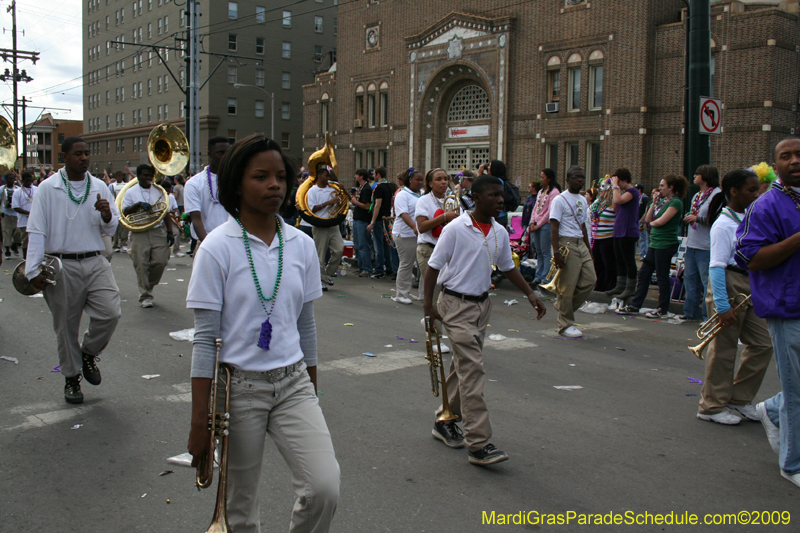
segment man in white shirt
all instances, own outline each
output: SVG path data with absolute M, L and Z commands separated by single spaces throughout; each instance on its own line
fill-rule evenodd
M 5 184 L 0 189 L 0 212 L 2 212 L 2 239 L 5 250 L 5 258 L 10 258 L 12 251 L 15 256 L 19 256 L 19 250 L 22 240 L 22 235 L 17 229 L 17 223 L 18 213 L 13 209 L 12 204 L 13 195 L 17 188 L 16 183 L 16 174 L 10 173 L 5 176 Z
M 140 295 L 139 302 L 143 308 L 153 308 L 153 290 L 158 284 L 168 263 L 170 252 L 168 240 L 170 234 L 174 236 L 171 219 L 167 215 L 164 220 L 148 231 L 131 231 L 131 256 L 136 273 Z M 150 164 L 142 164 L 137 167 L 138 184 L 129 188 L 122 202 L 122 213 L 126 216 L 143 211 L 147 212 L 151 211 L 156 203 L 164 200 L 160 190 L 152 186 L 155 170 Z
M 202 242 L 208 233 L 228 220 L 228 214 L 219 202 L 217 174 L 221 160 L 231 145 L 227 137 L 217 136 L 209 139 L 208 146 L 209 165 L 186 182 L 184 189 L 184 207 L 192 222 L 191 233 L 192 238 Z M 190 255 L 194 252 L 192 247 Z
M 24 172 L 21 177 L 22 186 L 15 190 L 12 199 L 12 208 L 18 213 L 17 222 L 17 229 L 22 235 L 22 248 L 23 258 L 26 258 L 28 244 L 27 225 L 29 215 L 34 196 L 37 188 L 33 183 L 33 175 L 28 172 Z
M 328 227 L 312 227 L 312 233 L 319 258 L 322 286 L 322 291 L 328 291 L 327 285 L 333 285 L 332 277 L 336 272 L 340 264 L 344 247 L 344 243 L 338 225 Z M 330 178 L 330 171 L 325 163 L 320 163 L 316 171 L 316 184 L 309 189 L 307 200 L 308 206 L 317 217 L 324 218 L 330 218 L 332 209 L 338 202 L 336 190 L 328 185 Z M 329 248 L 331 253 L 329 261 L 326 266 L 325 259 Z
M 112 246 L 113 252 L 128 252 L 127 246 L 130 232 L 122 224 L 118 224 L 117 229 L 112 238 Z M 117 171 L 114 175 L 115 181 L 108 186 L 115 200 L 126 184 L 124 171 Z
M 574 314 L 590 295 L 596 283 L 596 275 L 586 229 L 588 218 L 588 206 L 584 197 L 580 193 L 585 184 L 585 173 L 580 167 L 574 166 L 567 171 L 568 189 L 552 200 L 550 211 L 551 237 L 554 263 L 561 271 L 556 288 L 557 298 L 555 307 L 558 312 L 558 331 L 560 335 L 570 338 L 582 337 L 582 332 L 574 326 Z M 569 251 L 568 258 L 564 258 L 560 249 L 563 245 Z
M 41 290 L 53 316 L 53 324 L 57 339 L 60 369 L 65 378 L 65 401 L 75 404 L 84 402 L 80 384 L 81 374 L 91 384 L 98 385 L 102 379 L 95 360 L 110 341 L 121 315 L 119 291 L 109 262 L 101 255 L 104 250 L 103 234 L 114 234 L 118 220 L 118 213 L 111 194 L 106 184 L 88 173 L 90 154 L 88 144 L 79 137 L 68 137 L 62 144 L 62 158 L 66 166 L 40 184 L 34 199 L 27 225 L 29 244 L 25 275 L 37 289 Z M 61 278 L 56 285 L 48 285 L 38 268 L 47 253 L 60 258 L 62 262 Z M 78 343 L 81 317 L 84 311 L 90 316 L 89 324 L 82 343 Z

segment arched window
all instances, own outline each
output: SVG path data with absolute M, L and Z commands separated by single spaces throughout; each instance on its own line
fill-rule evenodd
M 364 111 L 364 89 L 363 85 L 358 85 L 356 89 L 355 114 L 355 127 L 363 127 Z
M 580 54 L 574 53 L 569 56 L 568 61 L 568 111 L 579 111 L 581 104 L 581 64 L 582 58 Z
M 321 129 L 322 133 L 327 133 L 329 130 L 329 103 L 330 99 L 329 95 L 326 91 L 321 98 L 321 110 L 320 108 Z
M 458 91 L 451 102 L 448 110 L 447 119 L 448 122 L 459 122 L 483 120 L 489 120 L 491 117 L 491 105 L 490 100 L 486 92 L 479 85 L 468 85 Z
M 388 126 L 388 112 L 389 108 L 388 103 L 388 93 L 389 87 L 388 82 L 384 81 L 380 83 L 379 106 L 379 122 L 381 127 L 385 127 Z
M 601 110 L 603 103 L 603 87 L 604 67 L 603 63 L 604 57 L 603 51 L 595 50 L 589 55 L 589 108 L 592 110 Z
M 367 89 L 368 93 L 367 100 L 367 111 L 368 127 L 372 128 L 376 126 L 377 116 L 377 104 L 376 97 L 377 85 L 374 83 L 370 83 Z

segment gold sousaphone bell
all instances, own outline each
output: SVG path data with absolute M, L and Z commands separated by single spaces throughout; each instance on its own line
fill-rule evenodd
M 134 178 L 127 183 L 118 196 L 115 203 L 120 213 L 119 223 L 128 230 L 135 232 L 142 232 L 150 230 L 162 222 L 169 211 L 169 197 L 165 189 L 157 184 L 162 181 L 163 177 L 180 173 L 187 165 L 189 158 L 189 146 L 185 136 L 179 128 L 173 125 L 164 123 L 157 126 L 151 131 L 148 138 L 147 149 L 149 159 L 156 171 L 154 178 L 153 186 L 161 193 L 161 199 L 153 205 L 151 211 L 140 211 L 127 216 L 122 213 L 122 206 L 125 195 L 130 188 L 138 184 L 138 178 Z
M 332 173 L 338 175 L 338 166 L 330 137 L 327 133 L 325 146 L 311 155 L 308 160 L 309 176 L 300 186 L 296 194 L 296 206 L 303 220 L 316 227 L 330 227 L 337 226 L 345 219 L 349 206 L 349 195 L 341 185 L 334 181 L 329 181 L 328 185 L 334 189 L 337 203 L 331 210 L 330 218 L 323 218 L 316 215 L 308 204 L 308 193 L 317 181 L 316 171 L 319 164 L 324 163 L 332 168 Z
M 10 172 L 15 166 L 18 157 L 16 140 L 13 127 L 6 118 L 0 116 L 0 173 L 4 174 Z

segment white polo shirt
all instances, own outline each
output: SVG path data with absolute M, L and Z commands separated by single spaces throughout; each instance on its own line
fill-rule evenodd
M 317 185 L 314 185 L 309 189 L 307 197 L 307 204 L 312 211 L 315 206 L 321 205 L 331 200 L 336 192 L 334 188 L 327 185 L 323 189 Z M 329 205 L 314 213 L 315 216 L 322 218 L 331 218 L 331 211 L 336 205 Z
M 27 189 L 21 186 L 14 191 L 12 198 L 12 209 L 19 208 L 30 212 L 37 187 L 33 184 L 29 189 Z M 26 227 L 29 216 L 16 212 L 18 216 L 17 227 Z
M 443 199 L 441 200 L 435 197 L 432 192 L 430 192 L 422 196 L 417 202 L 415 209 L 415 222 L 417 217 L 424 216 L 429 220 L 433 219 L 437 210 L 443 210 Z M 418 244 L 426 243 L 436 245 L 438 240 L 432 233 L 433 229 L 426 232 L 419 232 L 417 240 Z
M 13 200 L 13 193 L 19 188 L 16 186 L 9 189 L 7 185 L 2 185 L 4 186 L 0 186 L 0 203 L 3 205 L 0 207 L 0 211 L 6 216 L 18 217 L 19 213 L 13 210 L 13 209 L 10 205 Z
M 479 296 L 491 288 L 492 263 L 496 264 L 500 271 L 507 272 L 515 268 L 512 256 L 508 232 L 496 221 L 492 219 L 492 229 L 485 238 L 483 232 L 474 225 L 469 213 L 464 213 L 444 227 L 429 261 L 428 266 L 441 271 L 436 282 L 451 290 L 467 295 Z
M 736 213 L 726 207 L 718 216 L 710 230 L 710 257 L 709 268 L 714 267 L 738 266 L 735 260 L 736 233 L 740 223 L 727 215 L 734 214 L 741 220 L 745 220 L 745 213 Z
M 273 327 L 270 349 L 266 352 L 257 346 L 262 324 L 267 317 L 257 294 L 242 236 L 242 230 L 234 218 L 230 218 L 203 241 L 195 256 L 187 297 L 187 308 L 222 311 L 220 337 L 224 340 L 219 360 L 246 371 L 266 371 L 297 363 L 303 359 L 297 324 L 303 305 L 322 296 L 319 274 L 319 261 L 313 240 L 302 232 L 280 220 L 284 241 L 284 252 L 282 278 L 274 308 L 270 321 Z M 279 242 L 277 234 L 269 246 L 255 236 L 248 234 L 253 261 L 264 296 L 270 297 L 274 289 L 278 266 Z M 272 302 L 264 302 L 268 310 Z
M 393 235 L 405 238 L 415 236 L 414 231 L 416 227 L 416 206 L 420 198 L 417 194 L 404 187 L 395 197 L 394 203 L 395 217 L 392 232 Z M 414 226 L 413 228 L 406 223 L 402 216 L 400 216 L 404 213 L 408 214 L 413 222 Z
M 145 202 L 151 205 L 155 205 L 158 202 L 164 200 L 160 190 L 153 186 L 152 185 L 146 189 L 137 184 L 129 188 L 123 199 L 122 206 L 123 211 L 129 207 L 139 202 Z M 153 228 L 158 228 L 163 225 L 163 221 Z
M 551 203 L 549 218 L 559 221 L 559 236 L 566 237 L 583 238 L 583 229 L 588 221 L 588 206 L 586 200 L 583 195 L 570 193 L 569 191 L 564 191 L 553 199 Z
M 211 197 L 209 186 L 209 175 L 211 182 L 211 188 L 214 192 L 214 198 L 218 199 L 218 180 L 217 175 L 212 173 L 208 167 L 188 180 L 184 187 L 184 213 L 200 212 L 203 225 L 207 233 L 226 222 L 228 218 L 228 214 L 224 207 Z M 196 233 L 192 225 L 191 232 L 192 237 L 197 239 Z

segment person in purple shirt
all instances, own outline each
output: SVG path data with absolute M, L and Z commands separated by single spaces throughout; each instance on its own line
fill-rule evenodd
M 773 397 L 756 405 L 756 411 L 766 431 L 770 445 L 778 455 L 782 476 L 800 487 L 800 274 L 800 176 L 800 138 L 795 137 L 782 140 L 776 147 L 774 168 L 779 177 L 768 190 L 751 205 L 737 231 L 736 261 L 740 266 L 749 270 L 753 304 L 756 315 L 766 319 L 774 350 L 776 364 L 783 391 Z
M 616 212 L 613 234 L 613 245 L 617 271 L 617 287 L 605 292 L 609 296 L 616 296 L 619 300 L 623 301 L 634 296 L 636 290 L 638 270 L 635 258 L 636 247 L 639 237 L 638 223 L 639 219 L 639 190 L 632 185 L 632 179 L 630 171 L 625 168 L 619 168 L 611 175 L 612 191 L 612 205 Z

